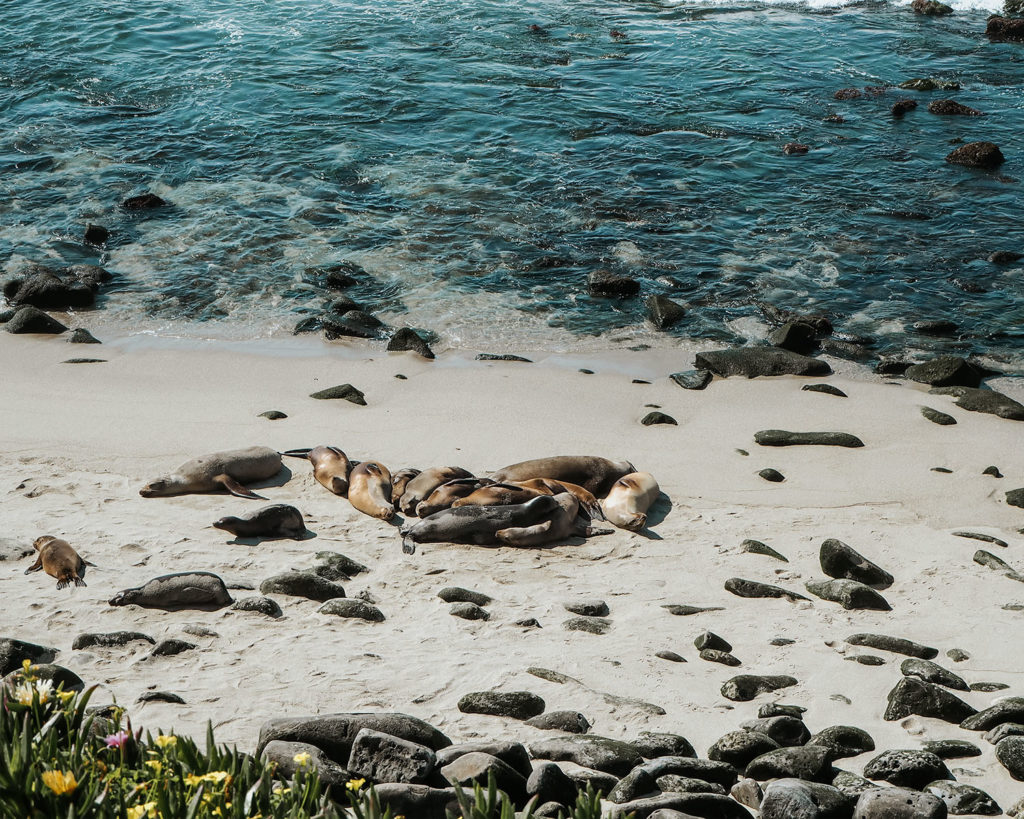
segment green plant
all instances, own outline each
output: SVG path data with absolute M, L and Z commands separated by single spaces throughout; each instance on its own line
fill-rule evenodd
M 486 789 L 475 781 L 471 798 L 459 785 L 455 784 L 456 797 L 460 810 L 459 819 L 517 819 L 514 804 L 506 793 L 498 789 L 493 771 L 489 771 Z M 530 799 L 519 819 L 532 819 L 536 799 Z

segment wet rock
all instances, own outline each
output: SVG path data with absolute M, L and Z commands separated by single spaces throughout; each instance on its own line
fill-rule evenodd
M 915 677 L 930 683 L 958 690 L 966 691 L 971 690 L 966 682 L 958 676 L 931 661 L 914 658 L 910 658 L 902 662 L 900 670 L 903 675 L 909 677 Z
M 747 598 L 785 598 L 791 601 L 809 599 L 802 595 L 776 586 L 739 578 L 729 578 L 723 586 L 728 591 L 740 597 Z
M 750 819 L 750 812 L 726 796 L 718 794 L 684 793 L 670 793 L 636 800 L 613 806 L 606 819 L 625 819 L 631 815 L 635 819 L 647 819 L 659 811 L 677 811 L 686 817 L 704 817 L 708 819 Z
M 810 353 L 817 347 L 817 333 L 814 327 L 802 322 L 787 322 L 770 333 L 768 337 L 769 343 L 777 347 L 803 355 Z
M 987 731 L 1001 724 L 1011 722 L 1024 723 L 1024 697 L 1007 697 L 986 709 L 964 718 L 960 724 L 963 729 L 976 731 Z
M 998 16 L 994 15 L 988 18 L 985 35 L 994 41 L 1024 41 L 1024 19 Z
M 970 142 L 955 149 L 946 156 L 946 162 L 986 170 L 993 170 L 1004 162 L 1005 158 L 999 148 L 995 144 L 985 141 Z M 986 34 L 992 29 L 993 20 L 999 18 L 990 18 Z
M 569 761 L 581 766 L 621 777 L 629 773 L 642 759 L 636 747 L 632 743 L 588 734 L 553 738 L 530 743 L 529 749 L 534 758 L 555 761 Z
M 375 782 L 384 782 L 414 784 L 424 784 L 434 770 L 436 760 L 434 751 L 429 747 L 385 733 L 363 727 L 354 738 L 346 767 L 351 773 Z
M 801 387 L 801 391 L 808 391 L 822 393 L 843 398 L 848 397 L 846 393 L 840 389 L 830 384 L 806 384 Z
M 288 417 L 285 413 L 278 410 L 269 410 L 259 414 L 257 417 L 261 417 L 270 420 L 280 420 L 285 419 Z
M 800 747 L 782 748 L 765 753 L 751 761 L 746 767 L 746 775 L 759 781 L 791 777 L 816 782 L 827 783 L 831 778 L 831 754 L 828 749 L 820 746 L 807 745 Z
M 27 659 L 36 664 L 51 664 L 59 650 L 11 638 L 0 638 L 0 677 L 3 677 L 21 668 L 23 661 Z M 74 644 L 72 649 L 80 647 Z
M 932 753 L 942 759 L 972 757 L 981 755 L 981 749 L 972 743 L 964 740 L 948 739 L 927 741 L 922 745 L 922 750 Z
M 805 144 L 794 142 L 789 142 L 784 144 L 782 150 L 785 155 L 804 155 L 808 153 L 810 148 Z
M 563 622 L 563 628 L 570 631 L 581 631 L 593 634 L 600 635 L 606 634 L 612 627 L 611 621 L 605 618 L 597 617 L 574 617 Z
M 950 99 L 932 101 L 928 107 L 929 112 L 938 115 L 969 116 L 981 116 L 982 112 L 962 104 Z
M 833 95 L 833 99 L 845 101 L 861 98 L 863 94 L 859 88 L 845 88 L 836 91 Z
M 811 734 L 800 717 L 785 715 L 777 716 L 746 721 L 740 724 L 743 730 L 764 733 L 781 747 L 792 747 L 806 744 Z
M 282 608 L 275 601 L 270 598 L 262 596 L 253 596 L 239 600 L 232 605 L 233 610 L 253 612 L 259 613 L 274 618 L 279 618 L 283 616 Z
M 34 264 L 23 277 L 9 280 L 3 285 L 3 294 L 12 305 L 28 305 L 45 309 L 61 309 L 92 306 L 100 284 L 109 281 L 112 277 L 109 272 L 95 265 L 76 265 L 62 269 L 53 269 Z
M 855 756 L 866 752 L 875 750 L 875 744 L 873 739 L 866 731 L 852 726 L 836 725 L 823 730 L 808 739 L 806 744 L 826 748 L 830 753 L 831 760 Z
M 505 361 L 514 362 L 533 363 L 530 359 L 516 355 L 508 354 L 498 354 L 480 353 L 476 355 L 475 359 L 481 361 Z
M 986 413 L 1012 420 L 1024 420 L 1024 405 L 994 390 L 967 388 L 969 387 L 937 387 L 930 390 L 930 394 L 949 395 L 956 397 L 955 405 L 969 411 Z
M 881 375 L 903 375 L 914 363 L 902 359 L 887 357 L 882 357 L 874 367 L 874 373 Z
M 157 643 L 150 656 L 173 656 L 197 648 L 196 644 L 181 640 L 175 639 L 166 639 Z
M 952 14 L 954 10 L 950 6 L 936 0 L 913 0 L 911 7 L 915 13 L 928 16 L 942 16 Z
M 320 400 L 326 400 L 343 399 L 362 406 L 366 405 L 364 394 L 359 390 L 350 384 L 344 384 L 311 393 L 310 397 Z
M 640 292 L 640 283 L 632 278 L 616 274 L 606 270 L 601 270 L 592 272 L 588 279 L 588 290 L 592 296 L 616 298 L 623 298 L 635 296 Z
M 911 326 L 913 330 L 924 335 L 939 336 L 946 336 L 951 335 L 957 332 L 958 327 L 954 322 L 947 320 L 926 320 L 914 322 Z
M 960 90 L 960 83 L 953 81 L 938 80 L 931 78 L 915 78 L 900 83 L 899 87 L 903 89 L 921 91 L 947 90 L 951 91 Z
M 684 756 L 666 756 L 646 762 L 643 766 L 656 780 L 667 775 L 673 775 L 699 779 L 717 784 L 726 789 L 730 788 L 737 780 L 737 773 L 734 767 L 727 763 Z
M 772 557 L 783 562 L 789 562 L 786 557 L 771 547 L 759 541 L 751 539 L 747 539 L 742 542 L 740 547 L 742 552 L 747 553 L 759 554 Z
M 837 432 L 795 432 L 783 430 L 763 430 L 756 433 L 754 437 L 755 442 L 763 446 L 783 446 L 806 445 L 838 446 L 851 448 L 864 447 L 863 442 L 857 437 L 847 433 Z
M 873 648 L 925 659 L 934 659 L 938 653 L 937 649 L 918 644 L 906 639 L 884 635 L 865 633 L 857 633 L 845 639 L 848 644 Z
M 998 804 L 986 793 L 978 788 L 967 784 L 946 780 L 940 780 L 925 787 L 924 791 L 940 798 L 946 804 L 949 815 L 1000 815 L 1002 811 Z
M 865 765 L 864 774 L 869 779 L 886 781 L 898 787 L 905 787 L 920 790 L 933 781 L 953 779 L 952 775 L 941 759 L 935 755 L 922 750 L 888 750 L 878 755 Z
M 263 581 L 260 586 L 261 595 L 280 594 L 305 598 L 321 602 L 325 602 L 332 599 L 345 597 L 345 591 L 341 586 L 325 579 L 312 572 L 298 572 L 294 571 L 277 575 Z
M 676 425 L 679 423 L 672 417 L 659 411 L 652 411 L 643 417 L 640 423 L 645 426 L 656 425 Z
M 852 812 L 855 799 L 830 785 L 803 781 L 799 779 L 786 778 L 777 780 L 766 786 L 760 808 L 760 819 L 849 819 Z
M 515 805 L 525 804 L 527 792 L 527 780 L 525 776 L 507 763 L 497 757 L 482 752 L 472 752 L 460 756 L 440 769 L 440 773 L 447 781 L 465 788 L 471 788 L 475 784 L 480 784 L 486 788 L 490 777 L 493 777 L 497 787 L 508 795 Z
M 728 763 L 741 771 L 749 762 L 770 751 L 779 749 L 780 745 L 767 735 L 757 731 L 741 730 L 730 732 L 721 737 L 708 748 L 707 756 L 710 760 Z
M 609 609 L 605 601 L 597 599 L 589 599 L 591 600 L 573 601 L 563 603 L 564 609 L 574 614 L 585 616 L 591 616 L 604 617 L 609 614 Z
M 526 724 L 542 730 L 555 730 L 573 734 L 586 734 L 591 727 L 589 721 L 578 711 L 555 711 L 541 714 L 535 717 L 526 720 Z
M 1003 251 L 992 252 L 987 259 L 990 263 L 997 264 L 1012 264 L 1024 258 L 1024 254 L 1014 251 Z
M 318 773 L 322 783 L 337 788 L 343 788 L 347 781 L 352 778 L 348 771 L 330 759 L 320 748 L 308 743 L 280 741 L 276 740 L 267 744 L 260 757 L 265 761 L 273 763 L 277 766 L 276 774 L 283 777 L 292 778 L 302 765 L 294 759 L 300 754 L 307 754 L 309 758 L 307 765 Z
M 904 788 L 875 788 L 863 792 L 857 800 L 852 819 L 947 819 L 947 810 L 945 803 L 936 796 Z
M 610 803 L 619 804 L 629 802 L 657 791 L 659 787 L 652 776 L 641 767 L 637 767 L 618 781 L 615 787 L 609 792 L 606 798 Z
M 21 307 L 5 325 L 7 332 L 14 334 L 42 334 L 55 335 L 65 332 L 68 328 L 60 322 L 32 305 Z
M 619 780 L 618 776 L 579 766 L 572 766 L 566 772 L 569 777 L 580 791 L 584 791 L 589 787 L 608 794 L 615 786 Z
M 699 652 L 700 659 L 710 662 L 714 662 L 728 666 L 733 667 L 741 665 L 741 661 L 730 653 L 728 652 L 711 649 L 705 649 Z
M 336 598 L 328 601 L 318 609 L 318 613 L 336 616 L 344 618 L 359 619 L 369 622 L 383 622 L 385 618 L 384 614 L 375 606 L 358 599 Z
M 155 645 L 157 641 L 150 636 L 140 632 L 124 631 L 105 633 L 84 633 L 77 636 L 72 645 L 72 650 L 80 650 L 95 647 L 122 647 L 131 642 L 142 641 Z M 2 648 L 0 648 L 0 668 L 2 668 Z M 49 660 L 53 659 L 52 655 Z
M 774 347 L 742 347 L 697 353 L 694 363 L 696 368 L 703 369 L 724 377 L 743 376 L 750 378 L 762 376 L 796 375 L 811 376 L 831 375 L 832 371 L 827 362 Z
M 685 307 L 666 297 L 659 295 L 653 295 L 647 299 L 647 316 L 657 329 L 667 329 L 680 321 L 685 315 Z
M 932 422 L 939 425 L 956 425 L 957 422 L 955 418 L 948 414 L 927 406 L 922 406 L 920 410 L 923 417 Z
M 414 352 L 428 359 L 433 359 L 435 356 L 428 344 L 411 328 L 406 327 L 398 329 L 391 338 L 386 348 L 388 352 L 397 351 L 409 351 Z
M 902 117 L 907 113 L 915 109 L 918 105 L 917 101 L 912 99 L 901 99 L 894 103 L 889 110 L 894 117 Z
M 484 691 L 466 694 L 458 701 L 458 709 L 464 713 L 483 714 L 507 717 L 520 720 L 525 720 L 540 714 L 545 710 L 545 702 L 541 697 L 526 691 L 501 692 L 497 691 Z
M 912 677 L 903 677 L 890 692 L 888 696 L 888 704 L 883 718 L 888 721 L 898 720 L 913 714 L 940 719 L 955 724 L 959 724 L 976 713 L 976 709 L 943 688 Z
M 640 754 L 646 759 L 654 759 L 660 757 L 696 757 L 696 753 L 691 743 L 685 738 L 677 734 L 642 731 L 633 743 Z
M 85 328 L 75 328 L 67 339 L 68 343 L 85 344 L 100 344 L 101 342 L 97 339 Z
M 168 202 L 155 194 L 147 192 L 143 194 L 127 198 L 121 202 L 121 207 L 126 210 L 132 211 L 151 210 L 166 206 Z
M 769 692 L 796 685 L 798 681 L 793 677 L 786 675 L 752 675 L 748 674 L 735 676 L 722 685 L 721 692 L 722 696 L 732 701 L 743 702 L 752 700 L 760 694 Z
M 671 374 L 669 378 L 682 388 L 690 390 L 704 390 L 713 379 L 713 374 L 709 371 L 705 369 L 694 370 L 679 372 Z
M 891 611 L 891 606 L 880 593 L 862 583 L 853 580 L 843 579 L 835 579 L 826 581 L 808 581 L 804 584 L 808 591 L 824 600 L 839 603 L 845 610 L 870 610 Z
M 772 468 L 761 469 L 757 474 L 760 478 L 770 482 L 781 482 L 785 481 L 785 476 L 777 470 Z
M 883 589 L 890 587 L 894 580 L 892 575 L 843 542 L 836 539 L 830 538 L 822 542 L 819 552 L 819 562 L 823 572 L 831 578 L 854 580 L 867 586 Z
M 110 234 L 108 229 L 102 226 L 92 224 L 88 224 L 84 233 L 84 241 L 89 244 L 96 245 L 103 245 L 108 239 Z
M 136 701 L 141 703 L 152 702 L 157 702 L 171 704 L 186 704 L 184 699 L 178 695 L 170 692 L 162 691 L 147 691 L 140 694 Z
M 448 611 L 451 615 L 462 619 L 474 621 L 484 621 L 489 620 L 490 616 L 489 612 L 477 604 L 469 602 L 453 603 Z
M 362 310 L 354 309 L 346 311 L 342 316 L 332 313 L 324 316 L 321 320 L 321 324 L 326 340 L 332 340 L 347 337 L 351 338 L 372 339 L 380 337 L 386 330 L 385 324 L 372 315 Z
M 916 382 L 928 384 L 934 387 L 959 386 L 975 388 L 981 383 L 983 373 L 974 365 L 962 357 L 951 355 L 943 355 L 922 363 L 910 366 L 904 373 L 907 378 Z

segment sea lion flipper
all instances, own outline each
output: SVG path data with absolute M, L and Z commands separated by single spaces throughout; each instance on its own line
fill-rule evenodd
M 32 565 L 26 569 L 24 573 L 27 574 L 42 570 L 43 565 L 42 564 L 42 558 L 41 553 Z
M 495 535 L 499 542 L 515 546 L 530 546 L 545 543 L 550 539 L 548 533 L 552 526 L 552 520 L 547 520 L 535 525 L 526 527 L 514 527 L 498 530 Z
M 312 450 L 311 446 L 306 448 L 300 448 L 279 452 L 283 456 L 293 457 L 307 459 L 309 454 Z
M 74 579 L 75 586 L 86 587 L 87 585 L 84 580 L 80 577 L 76 576 Z
M 403 552 L 407 554 L 414 554 L 416 550 L 416 543 L 412 538 L 407 535 L 403 537 L 402 546 Z
M 255 493 L 243 485 L 227 474 L 222 474 L 213 479 L 224 486 L 227 491 L 236 496 L 251 499 L 258 499 L 265 500 L 266 498 Z

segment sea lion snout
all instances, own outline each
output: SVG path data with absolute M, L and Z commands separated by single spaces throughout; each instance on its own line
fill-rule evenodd
M 240 520 L 238 517 L 232 516 L 228 516 L 219 519 L 212 524 L 213 527 L 222 530 L 236 534 L 235 530 Z
M 140 496 L 148 498 L 161 496 L 166 491 L 167 485 L 167 480 L 159 480 L 152 481 L 144 486 L 139 492 Z

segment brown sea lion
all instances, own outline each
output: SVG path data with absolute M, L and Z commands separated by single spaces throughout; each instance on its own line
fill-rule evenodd
M 536 478 L 548 478 L 560 481 L 566 481 L 582 487 L 598 497 L 603 497 L 617 480 L 625 475 L 636 471 L 634 466 L 626 461 L 612 461 L 598 456 L 555 456 L 517 463 L 498 470 L 490 476 L 495 482 L 513 482 L 530 480 Z
M 415 516 L 418 504 L 431 494 L 436 488 L 449 481 L 462 478 L 472 478 L 473 474 L 459 467 L 445 466 L 447 467 L 433 467 L 425 470 L 408 482 L 400 502 L 400 508 L 403 514 L 410 516 Z
M 293 506 L 285 504 L 273 504 L 240 516 L 229 516 L 221 518 L 212 524 L 213 527 L 229 532 L 237 537 L 274 539 L 279 538 L 303 539 L 307 531 L 301 512 Z
M 607 520 L 621 528 L 636 531 L 644 528 L 647 519 L 646 512 L 660 493 L 660 487 L 652 474 L 645 472 L 633 472 L 616 481 L 608 495 L 601 503 Z
M 599 501 L 590 491 L 576 484 L 565 481 L 561 481 L 548 478 L 536 478 L 531 480 L 510 482 L 514 485 L 536 490 L 545 494 L 555 495 L 568 491 L 576 497 L 582 509 L 593 519 L 604 520 L 605 518 Z
M 393 504 L 398 510 L 401 498 L 405 491 L 407 485 L 410 481 L 421 473 L 421 470 L 413 468 L 403 468 L 392 474 L 392 496 Z
M 541 495 L 553 495 L 553 492 L 541 491 L 523 486 L 509 483 L 492 483 L 475 490 L 467 496 L 456 500 L 451 504 L 451 508 L 474 505 L 479 506 L 487 506 L 508 505 L 525 503 Z M 421 503 L 417 510 L 422 509 L 424 504 Z
M 353 507 L 367 515 L 386 521 L 391 520 L 395 513 L 391 497 L 391 475 L 385 466 L 375 461 L 364 461 L 357 466 L 350 472 L 348 498 Z
M 264 499 L 245 487 L 241 482 L 254 482 L 274 477 L 281 469 L 281 455 L 275 450 L 267 447 L 256 446 L 248 448 L 214 453 L 189 460 L 168 476 L 149 482 L 139 493 L 144 497 L 161 497 L 182 494 L 214 491 L 222 488 L 237 496 L 254 499 Z
M 415 514 L 422 518 L 451 507 L 454 502 L 471 494 L 483 486 L 487 486 L 493 483 L 489 478 L 457 478 L 447 482 L 438 487 L 416 506 Z
M 81 575 L 85 573 L 85 567 L 92 564 L 82 559 L 69 543 L 53 536 L 41 536 L 34 541 L 33 546 L 39 552 L 36 561 L 25 570 L 25 574 L 43 570 L 58 581 L 57 588 L 62 589 L 72 584 L 83 587 L 87 585 Z

